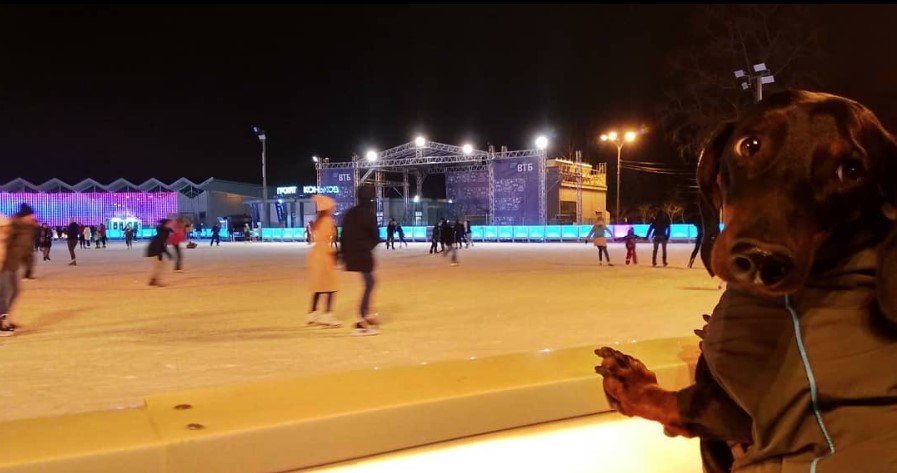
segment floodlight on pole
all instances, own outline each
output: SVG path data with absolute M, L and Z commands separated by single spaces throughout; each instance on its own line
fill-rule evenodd
M 624 132 L 622 138 L 618 135 L 616 131 L 612 131 L 605 134 L 600 135 L 601 141 L 613 143 L 617 148 L 617 172 L 616 195 L 616 199 L 615 216 L 617 223 L 621 223 L 621 198 L 621 164 L 622 150 L 625 143 L 630 143 L 636 140 L 638 133 L 634 131 L 628 131 Z
M 547 137 L 543 136 L 540 136 L 535 139 L 535 144 L 537 148 L 541 150 L 545 150 L 546 149 L 548 145 L 548 141 Z
M 422 136 L 418 136 L 414 141 L 415 145 L 420 148 L 420 147 L 424 147 L 426 143 L 426 139 Z
M 470 144 L 465 144 L 462 146 L 462 150 L 465 155 L 469 155 L 472 154 L 473 150 L 473 146 Z
M 733 73 L 740 83 L 742 90 L 754 89 L 755 102 L 761 101 L 763 97 L 763 85 L 774 83 L 775 79 L 773 75 L 768 69 L 766 63 L 760 63 L 750 66 L 753 72 L 747 73 L 742 68 L 733 72 Z
M 253 125 L 251 129 L 254 135 L 256 135 L 261 144 L 262 196 L 261 214 L 260 217 L 262 227 L 267 226 L 268 221 L 267 216 L 268 212 L 267 205 L 267 190 L 266 167 L 266 134 L 259 126 Z
M 366 159 L 369 161 L 376 161 L 378 157 L 378 153 L 376 151 L 370 150 L 366 153 Z

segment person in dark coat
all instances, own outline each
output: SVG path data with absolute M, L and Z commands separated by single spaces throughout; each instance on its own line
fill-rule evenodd
M 149 282 L 149 286 L 164 287 L 164 285 L 161 281 L 162 272 L 164 267 L 163 258 L 165 256 L 171 259 L 171 256 L 167 249 L 168 241 L 172 231 L 169 218 L 161 220 L 156 228 L 156 233 L 151 240 L 147 248 L 147 258 L 150 258 L 152 265 L 151 273 Z
M 216 222 L 213 226 L 211 230 L 212 237 L 211 235 L 210 247 L 214 244 L 217 246 L 220 246 L 220 235 L 221 225 Z
M 657 214 L 649 227 L 648 231 L 645 238 L 649 238 L 653 235 L 653 246 L 652 265 L 657 267 L 657 260 L 658 246 L 662 246 L 663 266 L 667 267 L 667 243 L 670 237 L 672 221 L 666 212 L 661 210 Z
M 5 255 L 0 272 L 0 336 L 11 336 L 17 327 L 9 318 L 11 310 L 19 295 L 20 271 L 23 267 L 27 268 L 28 260 L 33 258 L 33 241 L 34 229 L 37 225 L 33 210 L 24 202 L 11 220 L 6 239 Z
M 386 230 L 387 235 L 386 244 L 386 248 L 395 250 L 395 235 L 397 228 L 397 224 L 394 218 L 389 220 Z
M 455 246 L 455 231 L 452 225 L 449 221 L 444 221 L 441 231 L 442 241 L 444 245 L 444 250 L 443 257 L 448 256 L 450 253 L 452 257 L 451 263 L 452 267 L 457 265 L 457 250 Z
M 42 254 L 42 261 L 50 261 L 49 255 L 53 240 L 53 229 L 48 226 L 45 222 L 39 229 L 38 246 Z
M 472 230 L 470 222 L 467 218 L 464 222 L 465 242 L 466 243 L 465 247 L 474 246 L 472 239 Z
M 434 226 L 432 230 L 431 243 L 429 254 L 434 254 L 439 252 L 438 246 L 441 239 L 440 233 L 442 227 L 443 221 L 441 218 L 438 223 Z
M 75 249 L 80 240 L 83 247 L 83 237 L 81 233 L 80 225 L 72 218 L 66 230 L 68 250 L 70 255 L 70 266 L 77 266 L 76 260 Z
M 404 231 L 401 225 L 402 224 L 397 224 L 396 229 L 396 231 L 398 235 L 400 243 L 401 244 L 399 245 L 404 244 L 407 248 L 408 244 L 406 241 L 404 235 L 405 237 Z
M 454 224 L 455 242 L 459 250 L 465 241 L 465 232 L 463 224 L 457 219 Z
M 357 195 L 358 205 L 351 208 L 343 217 L 343 229 L 340 239 L 340 251 L 347 271 L 361 273 L 365 286 L 359 309 L 359 317 L 355 324 L 355 335 L 374 335 L 378 333 L 379 323 L 377 315 L 370 310 L 370 298 L 375 283 L 373 275 L 374 265 L 373 251 L 380 242 L 379 233 L 373 202 L 375 196 L 374 189 L 368 185 L 358 188 Z
M 126 246 L 129 250 L 132 246 L 133 241 L 135 232 L 135 230 L 129 222 L 124 230 L 124 234 Z
M 107 238 L 107 230 L 106 225 L 101 223 L 98 227 L 97 234 L 98 234 L 97 239 L 97 247 L 101 243 L 103 248 L 106 248 Z

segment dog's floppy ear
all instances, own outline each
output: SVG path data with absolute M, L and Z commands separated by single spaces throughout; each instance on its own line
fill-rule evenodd
M 881 210 L 886 219 L 890 221 L 890 228 L 888 234 L 879 249 L 879 264 L 877 272 L 877 293 L 879 306 L 882 313 L 891 326 L 897 326 L 897 141 L 876 119 L 872 118 L 864 126 L 867 138 L 871 134 L 876 144 L 870 148 L 870 152 L 875 153 L 878 164 L 877 176 L 879 180 L 878 185 L 882 200 Z
M 734 122 L 729 122 L 724 124 L 718 129 L 707 143 L 700 156 L 697 173 L 697 181 L 700 192 L 699 206 L 701 213 L 703 232 L 703 237 L 701 249 L 701 257 L 705 267 L 711 276 L 715 276 L 711 264 L 712 248 L 720 232 L 719 227 L 720 222 L 719 215 L 723 202 L 721 192 L 717 183 L 717 178 L 720 171 L 720 162 L 722 154 L 735 126 Z

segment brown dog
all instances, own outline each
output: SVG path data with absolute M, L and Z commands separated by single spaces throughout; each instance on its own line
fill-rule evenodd
M 595 370 L 604 376 L 605 394 L 621 413 L 659 421 L 671 435 L 701 436 L 706 471 L 740 471 L 788 471 L 789 466 L 829 467 L 828 471 L 897 471 L 897 458 L 879 452 L 897 451 L 897 437 L 880 437 L 887 425 L 897 425 L 897 373 L 897 369 L 875 364 L 897 362 L 897 238 L 894 222 L 897 199 L 897 143 L 871 112 L 857 102 L 827 94 L 791 91 L 769 96 L 737 122 L 727 124 L 708 142 L 699 163 L 698 180 L 702 195 L 704 238 L 702 258 L 709 271 L 730 283 L 702 336 L 706 335 L 693 386 L 675 393 L 659 387 L 653 374 L 640 362 L 607 347 L 595 351 L 603 360 Z M 745 457 L 737 461 L 727 448 L 736 442 L 748 446 Z M 726 229 L 719 233 L 720 208 Z M 849 453 L 833 454 L 838 443 Z

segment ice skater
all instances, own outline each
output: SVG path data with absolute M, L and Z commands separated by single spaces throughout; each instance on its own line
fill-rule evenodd
M 472 230 L 470 222 L 467 218 L 464 222 L 464 227 L 465 239 L 466 247 L 474 246 L 472 239 Z
M 107 238 L 107 229 L 105 225 L 101 223 L 98 227 L 97 234 L 98 232 L 97 241 L 97 245 L 102 244 L 102 248 L 106 248 Z
M 126 246 L 129 250 L 133 245 L 134 235 L 134 229 L 130 223 L 126 225 L 124 230 L 124 234 Z
M 0 336 L 11 336 L 19 326 L 11 321 L 9 315 L 20 293 L 19 287 L 20 277 L 19 273 L 23 266 L 27 266 L 29 258 L 33 259 L 33 239 L 34 229 L 37 225 L 33 211 L 28 204 L 22 203 L 17 212 L 0 231 L 6 235 L 3 244 L 5 249 L 0 276 Z
M 156 227 L 156 233 L 151 240 L 148 246 L 146 255 L 151 263 L 151 270 L 149 282 L 149 286 L 160 287 L 166 286 L 161 279 L 164 269 L 164 264 L 163 257 L 167 257 L 171 260 L 171 256 L 167 249 L 167 246 L 172 229 L 171 222 L 169 219 L 162 219 Z
M 173 221 L 170 220 L 167 222 L 171 230 L 171 231 L 168 237 L 168 243 L 173 247 L 175 254 L 175 272 L 183 272 L 183 255 L 179 244 L 186 241 L 186 232 L 187 222 L 182 216 Z
M 431 236 L 431 246 L 428 254 L 436 254 L 440 252 L 438 246 L 441 240 L 441 236 L 440 235 L 443 222 L 441 218 L 433 228 Z
M 42 261 L 50 261 L 50 252 L 53 240 L 53 230 L 44 223 L 40 227 L 38 242 L 38 245 L 42 255 Z
M 75 249 L 80 240 L 82 248 L 83 246 L 83 236 L 80 231 L 80 225 L 72 218 L 67 228 L 66 232 L 67 244 L 70 256 L 69 266 L 77 266 Z
M 668 266 L 667 261 L 667 246 L 671 233 L 671 220 L 669 216 L 665 211 L 661 210 L 657 214 L 650 225 L 645 238 L 649 238 L 653 235 L 653 243 L 652 266 L 657 267 L 657 259 L 658 247 L 662 246 L 663 267 Z
M 631 260 L 634 265 L 638 265 L 637 259 L 636 244 L 638 237 L 635 233 L 633 228 L 630 228 L 625 236 L 621 238 L 617 239 L 617 241 L 624 241 L 626 250 L 627 250 L 625 264 L 629 265 Z
M 593 238 L 593 243 L 599 252 L 599 265 L 603 265 L 603 258 L 607 259 L 608 266 L 614 266 L 610 261 L 607 245 L 606 235 L 613 238 L 613 235 L 606 225 L 603 214 L 600 212 L 596 211 L 596 222 L 586 237 L 586 243 L 587 245 L 590 238 Z
M 451 266 L 458 266 L 457 250 L 455 243 L 455 231 L 452 225 L 449 221 L 445 221 L 441 230 L 441 233 L 444 245 L 443 256 L 446 257 L 451 253 Z
M 82 232 L 82 248 L 89 248 L 91 243 L 92 235 L 91 229 L 88 225 L 84 225 Z
M 455 220 L 454 227 L 455 239 L 458 250 L 462 247 L 462 243 L 465 241 L 465 232 L 464 227 L 459 220 Z
M 406 247 L 408 247 L 408 243 L 405 241 L 404 234 L 405 236 L 404 231 L 401 224 L 397 224 L 396 231 L 399 237 L 400 245 L 402 245 L 402 244 Z
M 220 246 L 220 232 L 221 228 L 220 224 L 216 221 L 211 230 L 211 235 L 210 246 Z
M 375 195 L 374 187 L 362 186 L 357 190 L 357 198 L 358 204 L 350 209 L 343 218 L 343 229 L 340 241 L 340 247 L 346 271 L 361 273 L 364 284 L 364 290 L 359 309 L 359 316 L 354 326 L 354 336 L 375 335 L 379 333 L 379 325 L 378 314 L 371 312 L 370 301 L 375 282 L 373 274 L 374 266 L 373 250 L 380 243 L 379 232 L 373 202 Z
M 386 248 L 395 250 L 395 237 L 396 229 L 397 225 L 395 219 L 391 218 L 387 226 L 386 231 L 387 235 L 386 244 Z
M 697 232 L 695 242 L 695 246 L 689 260 L 687 267 L 690 269 L 692 268 L 695 260 L 701 249 L 703 241 L 703 225 L 700 223 L 696 224 Z
M 310 229 L 315 243 L 308 255 L 309 286 L 312 293 L 311 306 L 307 318 L 307 325 L 319 325 L 329 328 L 339 327 L 340 323 L 333 314 L 333 304 L 338 285 L 336 270 L 336 251 L 330 246 L 329 242 L 336 238 L 335 227 L 332 216 L 336 203 L 334 199 L 321 195 L 314 195 L 312 199 L 316 206 L 317 216 Z M 318 313 L 318 303 L 321 295 L 326 296 L 325 313 Z

